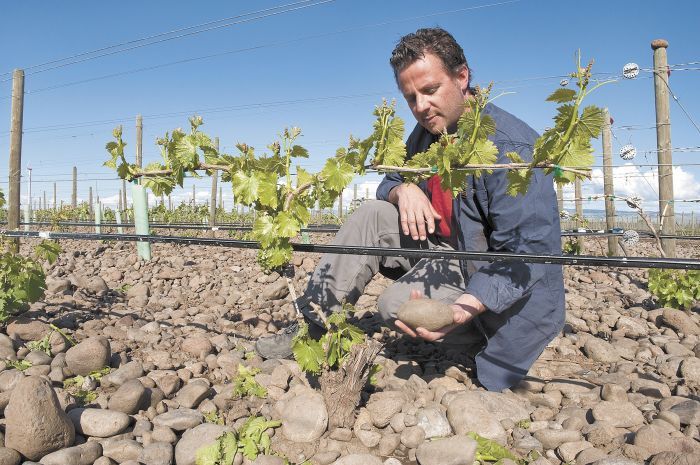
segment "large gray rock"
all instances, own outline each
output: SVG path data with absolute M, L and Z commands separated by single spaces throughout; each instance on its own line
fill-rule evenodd
M 186 338 L 181 345 L 182 351 L 195 357 L 202 359 L 213 351 L 213 345 L 207 336 L 202 334 L 196 334 Z
M 19 453 L 13 449 L 6 448 L 4 447 L 0 447 L 0 464 L 5 465 L 19 465 L 21 461 L 21 457 Z
M 687 383 L 693 386 L 700 386 L 700 359 L 696 357 L 691 357 L 682 361 L 680 365 L 680 372 L 681 376 L 685 379 Z
M 22 316 L 9 320 L 11 321 L 6 328 L 6 333 L 10 338 L 15 340 L 20 339 L 23 341 L 33 341 L 40 340 L 52 331 L 51 327 L 46 323 L 33 319 Z
M 137 461 L 143 450 L 143 446 L 136 441 L 131 439 L 107 439 L 102 442 L 103 451 L 103 455 L 112 459 L 120 464 L 130 460 Z
M 279 278 L 274 282 L 268 285 L 263 289 L 262 294 L 263 299 L 268 300 L 277 300 L 282 299 L 288 295 L 289 291 L 286 279 L 284 278 Z
M 465 435 L 470 432 L 476 432 L 482 436 L 496 441 L 502 444 L 506 444 L 506 431 L 498 420 L 480 402 L 478 396 L 471 395 L 469 392 L 461 392 L 452 397 L 447 407 L 447 418 L 452 428 L 457 435 Z
M 696 335 L 700 334 L 700 328 L 693 320 L 691 316 L 680 310 L 669 308 L 664 308 L 662 315 L 662 322 L 675 330 L 686 335 Z
M 180 390 L 175 397 L 181 407 L 188 408 L 195 408 L 210 394 L 210 388 L 208 384 L 202 380 L 194 380 L 189 383 Z
M 75 430 L 71 421 L 61 408 L 57 396 L 48 381 L 38 377 L 31 376 L 21 380 L 11 394 L 9 403 L 5 410 L 5 446 L 15 450 L 31 460 L 37 460 L 47 454 L 62 448 L 72 446 L 75 439 Z
M 138 379 L 134 379 L 126 382 L 120 386 L 114 394 L 109 398 L 108 409 L 128 414 L 135 414 L 140 410 L 144 410 L 148 408 L 148 391 Z
M 317 440 L 325 432 L 328 425 L 328 412 L 323 397 L 318 393 L 314 391 L 308 390 L 294 397 L 285 403 L 284 407 L 280 410 L 282 426 L 281 430 L 284 437 L 293 442 L 309 442 Z
M 125 364 L 109 374 L 101 378 L 101 385 L 104 387 L 120 386 L 130 380 L 143 376 L 144 372 L 142 363 L 135 360 Z
M 687 425 L 700 425 L 700 402 L 690 399 L 689 400 L 683 401 L 675 405 L 668 410 L 678 415 L 682 424 Z
M 86 376 L 93 371 L 99 370 L 109 365 L 111 354 L 111 349 L 109 340 L 101 336 L 89 337 L 66 351 L 66 363 L 69 370 L 76 375 Z
M 227 427 L 209 423 L 204 423 L 186 431 L 178 442 L 175 448 L 175 463 L 178 465 L 195 465 L 196 453 L 197 449 L 210 445 L 220 436 L 225 432 L 232 430 Z
M 635 405 L 630 402 L 616 402 L 602 401 L 593 407 L 592 412 L 593 418 L 598 421 L 605 421 L 613 426 L 626 428 L 640 425 L 644 423 L 644 418 L 641 412 Z
M 174 453 L 173 446 L 169 443 L 165 442 L 155 442 L 144 447 L 138 459 L 138 462 L 147 465 L 173 465 Z
M 371 418 L 374 425 L 379 428 L 383 428 L 387 426 L 394 415 L 402 410 L 404 404 L 407 400 L 405 394 L 400 391 L 386 391 L 373 394 L 370 398 L 366 408 Z
M 178 409 L 172 410 L 156 416 L 153 420 L 153 424 L 156 426 L 166 426 L 174 430 L 179 431 L 187 430 L 201 424 L 204 420 L 203 414 L 193 409 L 180 408 Z
M 563 429 L 559 430 L 549 429 L 544 429 L 536 431 L 532 436 L 539 441 L 544 449 L 555 449 L 565 443 L 578 441 L 582 439 L 581 433 L 577 431 Z
M 418 410 L 416 417 L 418 422 L 417 425 L 423 429 L 425 433 L 425 438 L 428 439 L 451 436 L 452 430 L 445 413 L 439 408 L 435 407 L 429 407 Z
M 416 451 L 416 459 L 420 465 L 472 465 L 475 460 L 475 455 L 477 447 L 477 442 L 469 437 L 456 435 L 449 438 L 425 442 L 418 447 Z
M 107 438 L 122 433 L 129 425 L 131 420 L 129 416 L 123 412 L 94 408 L 77 408 L 69 411 L 68 415 L 74 424 L 77 431 L 84 436 L 92 436 L 102 438 Z
M 616 362 L 620 360 L 620 355 L 617 349 L 611 344 L 601 339 L 594 337 L 588 339 L 584 345 L 584 350 L 587 356 L 595 361 L 608 364 Z
M 635 432 L 633 444 L 644 448 L 654 455 L 664 451 L 673 451 L 676 447 L 674 439 L 670 437 L 668 433 L 664 431 L 656 425 L 644 425 Z
M 77 446 L 64 449 L 48 454 L 41 458 L 40 463 L 43 465 L 92 465 L 102 454 L 102 447 L 100 443 L 92 441 Z

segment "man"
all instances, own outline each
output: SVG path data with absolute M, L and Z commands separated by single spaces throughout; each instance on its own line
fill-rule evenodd
M 308 309 L 309 302 L 320 305 L 324 311 L 337 311 L 342 301 L 355 303 L 375 273 L 387 269 L 406 272 L 378 298 L 378 309 L 383 318 L 408 335 L 429 341 L 468 342 L 481 338 L 481 351 L 475 356 L 478 380 L 489 390 L 500 390 L 517 384 L 564 324 L 564 292 L 561 266 L 523 263 L 519 261 L 497 262 L 456 261 L 423 259 L 414 264 L 401 258 L 339 255 L 323 255 L 301 301 L 307 320 L 318 321 Z M 377 201 L 367 202 L 348 218 L 332 243 L 386 247 L 440 248 L 475 251 L 499 251 L 552 254 L 561 254 L 559 217 L 552 178 L 537 170 L 533 175 L 527 194 L 514 198 L 507 194 L 506 170 L 498 170 L 477 178 L 469 175 L 463 192 L 455 200 L 441 190 L 439 178 L 434 177 L 418 186 L 404 182 L 399 173 L 387 174 L 377 189 Z M 461 48 L 450 34 L 438 27 L 403 36 L 393 52 L 390 61 L 398 86 L 418 123 L 407 141 L 407 156 L 426 150 L 442 131 L 454 132 L 467 100 L 473 97 L 470 69 Z M 499 150 L 498 163 L 507 163 L 506 152 L 515 151 L 525 160 L 531 159 L 536 132 L 518 118 L 489 103 L 483 111 L 496 121 L 496 135 L 492 138 Z M 413 330 L 395 318 L 397 308 L 409 298 L 418 298 L 422 295 L 451 304 L 454 312 L 454 324 L 433 332 L 420 328 Z M 256 346 L 262 356 L 287 355 L 295 327 L 285 333 L 258 341 Z

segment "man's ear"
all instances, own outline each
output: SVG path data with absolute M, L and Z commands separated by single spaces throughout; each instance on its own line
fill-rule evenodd
M 456 77 L 460 85 L 463 95 L 467 96 L 469 85 L 468 87 L 469 81 L 469 71 L 466 65 L 462 65 L 459 69 Z

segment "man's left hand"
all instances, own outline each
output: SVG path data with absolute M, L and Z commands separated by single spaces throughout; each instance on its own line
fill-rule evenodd
M 453 313 L 453 323 L 449 325 L 434 331 L 430 331 L 424 328 L 419 327 L 414 330 L 400 320 L 395 320 L 395 324 L 401 331 L 414 338 L 419 337 L 427 341 L 435 341 L 443 338 L 449 333 L 459 326 L 467 323 L 477 315 L 485 311 L 485 308 L 480 301 L 470 294 L 463 294 L 452 305 Z M 419 299 L 423 298 L 423 294 L 417 290 L 411 290 L 410 299 Z

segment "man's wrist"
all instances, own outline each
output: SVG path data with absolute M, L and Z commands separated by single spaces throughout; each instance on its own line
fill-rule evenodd
M 474 309 L 476 314 L 480 314 L 487 310 L 486 308 L 474 295 L 464 293 L 455 301 L 455 305 L 456 305 L 462 308 L 467 307 Z

